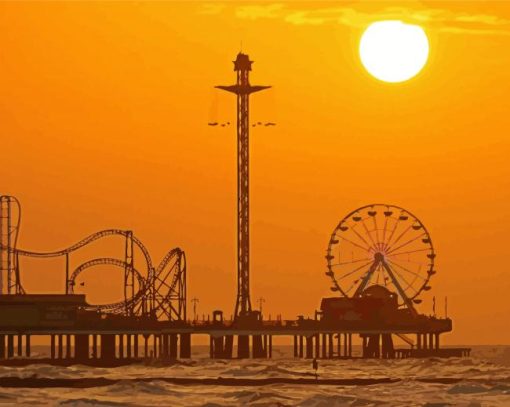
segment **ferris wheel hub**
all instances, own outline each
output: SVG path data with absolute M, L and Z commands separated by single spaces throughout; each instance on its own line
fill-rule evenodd
M 380 252 L 376 252 L 374 256 L 374 260 L 378 263 L 384 261 L 385 256 L 384 255 L 384 254 Z

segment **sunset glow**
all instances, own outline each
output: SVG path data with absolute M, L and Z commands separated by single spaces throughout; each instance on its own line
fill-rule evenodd
M 3 38 L 0 50 L 0 132 L 2 155 L 2 193 L 16 196 L 24 206 L 18 247 L 38 251 L 57 250 L 106 227 L 133 230 L 150 249 L 156 265 L 171 247 L 185 249 L 189 268 L 189 298 L 200 298 L 199 315 L 222 309 L 228 319 L 235 306 L 236 281 L 236 97 L 213 86 L 234 84 L 233 62 L 241 48 L 254 62 L 250 80 L 256 84 L 273 87 L 250 98 L 250 156 L 251 288 L 253 298 L 265 297 L 264 312 L 284 319 L 312 315 L 322 298 L 333 294 L 324 259 L 332 231 L 343 217 L 354 209 L 377 201 L 406 208 L 423 221 L 433 238 L 437 269 L 431 290 L 423 293 L 420 312 L 431 313 L 434 295 L 441 316 L 448 296 L 448 312 L 455 317 L 455 330 L 443 343 L 505 343 L 510 341 L 508 248 L 510 243 L 510 121 L 508 96 L 510 80 L 510 2 L 393 2 L 390 6 L 377 2 L 222 2 L 30 2 L 0 1 L 0 23 Z M 22 278 L 28 293 L 64 291 L 63 261 L 23 259 Z M 76 286 L 76 292 L 86 292 L 91 304 L 122 299 L 122 269 L 107 266 L 81 274 L 86 284 Z M 75 267 L 97 253 L 91 250 L 70 266 Z M 113 246 L 104 256 L 114 256 L 125 247 Z M 273 121 L 277 126 L 255 125 Z

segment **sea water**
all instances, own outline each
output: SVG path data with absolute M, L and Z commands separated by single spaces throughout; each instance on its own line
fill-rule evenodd
M 120 380 L 111 385 L 87 388 L 12 388 L 4 387 L 0 389 L 0 405 L 129 406 L 304 406 L 316 407 L 345 406 L 425 406 L 429 407 L 450 406 L 510 406 L 510 346 L 474 346 L 471 357 L 443 359 L 435 358 L 396 360 L 319 360 L 318 380 L 327 378 L 344 379 L 383 378 L 400 379 L 393 383 L 351 386 L 276 384 L 262 386 L 176 385 L 160 379 L 168 377 L 217 378 L 315 378 L 310 361 L 291 358 L 292 349 L 287 347 L 274 347 L 272 360 L 212 360 L 208 358 L 207 348 L 194 349 L 194 359 L 186 361 L 178 361 L 170 365 L 135 365 L 113 368 L 97 368 L 80 365 L 61 367 L 45 365 L 32 365 L 25 367 L 0 367 L 0 377 L 43 378 L 57 379 L 106 378 Z

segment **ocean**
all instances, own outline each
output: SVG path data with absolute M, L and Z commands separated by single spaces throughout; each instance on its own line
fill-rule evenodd
M 0 378 L 23 378 L 22 383 L 35 379 L 49 379 L 46 383 L 55 383 L 60 379 L 99 379 L 110 379 L 111 383 L 94 385 L 82 388 L 69 386 L 36 388 L 3 386 L 0 390 L 0 405 L 120 406 L 279 406 L 305 406 L 314 407 L 355 406 L 423 406 L 431 407 L 450 406 L 510 406 L 510 346 L 472 346 L 472 357 L 443 359 L 436 358 L 397 360 L 319 360 L 317 384 L 282 383 L 262 385 L 253 382 L 249 385 L 237 386 L 198 383 L 185 385 L 172 383 L 165 380 L 172 378 L 209 379 L 223 378 L 228 379 L 316 379 L 310 361 L 291 358 L 291 347 L 275 346 L 272 360 L 209 360 L 206 347 L 194 348 L 192 360 L 177 361 L 172 364 L 133 365 L 114 368 L 97 368 L 80 365 L 61 367 L 46 365 L 32 365 L 25 367 L 0 367 Z M 321 385 L 321 379 L 393 379 L 385 383 L 348 385 Z

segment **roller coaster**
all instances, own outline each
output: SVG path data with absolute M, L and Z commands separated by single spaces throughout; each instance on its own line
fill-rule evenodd
M 92 311 L 130 316 L 148 317 L 159 320 L 178 321 L 186 321 L 186 259 L 184 251 L 179 248 L 169 250 L 158 265 L 154 266 L 148 249 L 130 230 L 106 229 L 92 234 L 64 249 L 47 252 L 25 250 L 17 248 L 17 241 L 21 220 L 21 205 L 14 196 L 0 196 L 0 292 L 4 294 L 26 294 L 21 282 L 20 257 L 45 258 L 65 258 L 65 294 L 74 294 L 78 276 L 87 269 L 106 265 L 124 269 L 124 300 L 106 304 L 88 304 L 86 308 Z M 81 264 L 71 272 L 70 267 L 70 256 L 94 242 L 109 238 L 124 238 L 125 246 L 123 258 L 103 257 L 94 258 Z M 136 249 L 142 253 L 143 263 L 140 267 L 135 266 L 134 255 Z M 4 277 L 8 278 L 4 288 Z

